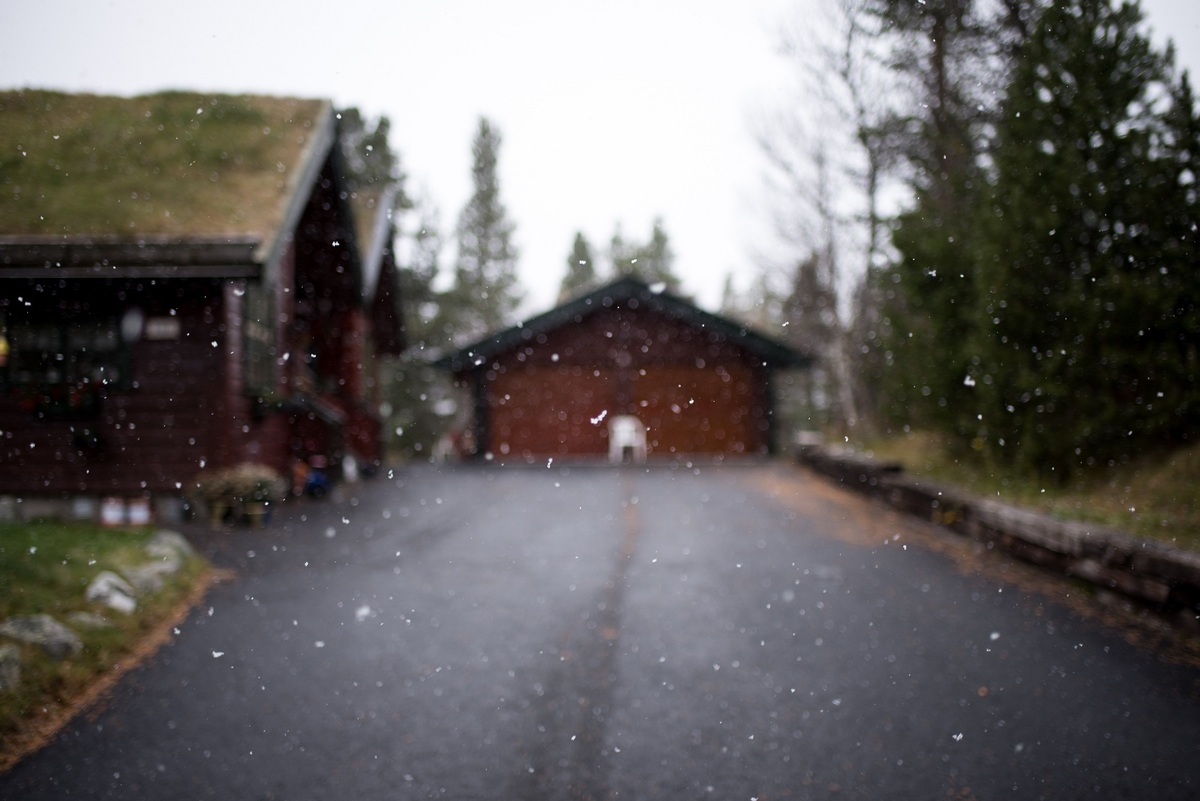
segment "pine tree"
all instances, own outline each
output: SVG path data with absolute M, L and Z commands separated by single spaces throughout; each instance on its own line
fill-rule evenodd
M 1141 13 L 1134 3 L 1113 8 L 1108 0 L 1075 0 L 1048 8 L 1041 17 L 1012 76 L 998 130 L 994 197 L 975 286 L 974 332 L 967 344 L 974 357 L 963 381 L 976 396 L 977 443 L 994 458 L 1062 479 L 1079 467 L 1125 457 L 1163 433 L 1148 425 L 1139 410 L 1168 388 L 1147 351 L 1165 335 L 1159 259 L 1168 244 L 1159 223 L 1166 205 L 1174 202 L 1162 179 L 1161 155 L 1151 146 L 1160 123 L 1154 111 L 1155 99 L 1166 93 L 1163 59 L 1139 30 Z M 1194 270 L 1180 263 L 1170 269 Z
M 411 242 L 407 260 L 398 266 L 408 348 L 404 353 L 387 363 L 385 385 L 388 413 L 388 428 L 393 450 L 406 458 L 429 458 L 450 423 L 442 412 L 453 392 L 449 376 L 429 365 L 431 356 L 442 351 L 451 343 L 451 333 L 446 330 L 441 293 L 436 290 L 435 281 L 441 269 L 442 240 L 438 211 L 431 201 L 419 196 L 414 204 L 417 220 L 414 231 L 407 235 Z
M 559 297 L 560 301 L 580 294 L 594 287 L 598 280 L 598 273 L 590 245 L 582 232 L 576 232 L 571 251 L 566 260 L 566 271 L 560 286 Z
M 411 208 L 411 202 L 403 190 L 406 177 L 401 167 L 399 155 L 389 145 L 390 120 L 385 116 L 381 116 L 370 125 L 355 106 L 338 112 L 339 141 L 342 145 L 342 157 L 347 187 L 351 192 L 373 188 L 379 189 L 392 184 L 400 189 L 396 199 L 397 207 L 403 209 Z
M 892 133 L 894 147 L 909 170 L 914 204 L 897 218 L 892 239 L 898 258 L 883 279 L 891 284 L 885 315 L 890 324 L 887 349 L 892 353 L 889 394 L 901 403 L 905 415 L 914 423 L 963 435 L 965 401 L 961 379 L 969 358 L 963 349 L 974 320 L 974 265 L 980 190 L 986 183 L 978 161 L 986 118 L 977 75 L 989 42 L 972 0 L 873 0 L 874 10 L 897 39 L 891 62 L 916 90 L 911 107 L 919 111 L 903 114 L 885 126 Z
M 1162 388 L 1143 400 L 1146 427 L 1160 431 L 1169 441 L 1182 442 L 1200 431 L 1200 268 L 1200 231 L 1200 117 L 1187 72 L 1172 81 L 1171 103 L 1163 118 L 1162 136 L 1157 144 L 1164 152 L 1162 186 L 1168 200 L 1160 205 L 1161 249 L 1151 257 L 1161 298 L 1158 308 L 1161 315 L 1157 341 L 1147 343 L 1146 353 L 1153 354 L 1153 369 L 1161 379 Z
M 443 304 L 439 293 L 435 288 L 435 282 L 441 270 L 441 257 L 444 244 L 438 211 L 431 201 L 420 197 L 414 205 L 417 216 L 417 223 L 411 236 L 411 245 L 406 263 L 400 266 L 401 292 L 407 310 L 406 325 L 410 347 L 420 350 L 428 348 L 441 349 L 451 343 L 454 332 L 445 330 L 446 323 L 441 312 Z
M 637 275 L 637 265 L 638 249 L 636 245 L 627 243 L 622 232 L 620 223 L 615 228 L 609 244 L 609 260 L 614 277 Z
M 518 251 L 512 239 L 515 228 L 501 199 L 497 166 L 501 137 L 486 118 L 480 118 L 472 149 L 473 158 L 472 173 L 473 194 L 459 216 L 457 229 L 458 248 L 453 287 L 445 298 L 457 338 L 470 339 L 501 328 L 509 323 L 520 301 L 517 268 Z
M 674 272 L 674 253 L 661 218 L 655 218 L 650 238 L 646 243 L 631 243 L 626 241 L 618 225 L 610 241 L 609 254 L 614 276 L 633 276 L 651 285 L 660 284 L 672 292 L 678 292 L 683 283 Z
M 650 240 L 639 250 L 638 271 L 643 279 L 652 284 L 663 284 L 669 291 L 676 292 L 680 289 L 681 281 L 674 271 L 675 255 L 664 227 L 663 218 L 656 218 L 653 224 Z

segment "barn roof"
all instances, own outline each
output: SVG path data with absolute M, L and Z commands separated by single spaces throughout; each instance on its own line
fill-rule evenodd
M 437 360 L 434 365 L 456 373 L 468 371 L 544 333 L 576 323 L 607 308 L 628 306 L 630 301 L 636 300 L 638 308 L 646 308 L 710 333 L 714 336 L 744 349 L 772 367 L 805 367 L 812 362 L 808 355 L 737 322 L 702 309 L 688 301 L 633 277 L 623 277 L 611 283 L 507 329 L 490 335 Z

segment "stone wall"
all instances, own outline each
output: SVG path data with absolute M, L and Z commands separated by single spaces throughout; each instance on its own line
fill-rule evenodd
M 904 474 L 899 464 L 873 461 L 856 454 L 806 446 L 798 451 L 798 462 L 850 489 L 861 492 L 902 512 L 927 520 L 1053 571 L 1088 582 L 1102 592 L 1115 593 L 1150 608 L 1179 625 L 1200 632 L 1200 554 L 1154 541 L 1140 539 L 1118 530 L 1094 524 L 1063 520 L 1012 505 L 990 500 Z

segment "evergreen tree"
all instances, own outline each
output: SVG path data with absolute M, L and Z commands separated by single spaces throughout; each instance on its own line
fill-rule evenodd
M 1141 15 L 1135 3 L 1114 8 L 1108 0 L 1072 0 L 1048 8 L 1039 20 L 1012 77 L 998 131 L 994 198 L 975 286 L 974 331 L 967 341 L 973 360 L 961 380 L 976 397 L 977 443 L 996 459 L 1062 478 L 1078 467 L 1125 457 L 1165 433 L 1142 413 L 1175 389 L 1151 351 L 1180 335 L 1163 294 L 1162 274 L 1188 276 L 1196 267 L 1168 255 L 1171 243 L 1162 224 L 1164 210 L 1174 211 L 1180 198 L 1164 177 L 1163 154 L 1153 146 L 1161 121 L 1153 106 L 1168 91 L 1164 81 L 1166 62 L 1139 30 Z
M 518 253 L 512 238 L 515 228 L 501 199 L 497 166 L 501 137 L 486 118 L 481 118 L 472 148 L 473 159 L 472 174 L 473 193 L 460 215 L 456 232 L 458 246 L 453 286 L 445 300 L 450 323 L 458 339 L 470 339 L 501 328 L 509 323 L 520 301 L 520 292 L 516 270 Z
M 979 76 L 989 48 L 988 28 L 979 18 L 973 0 L 876 0 L 874 10 L 897 39 L 891 62 L 916 90 L 911 107 L 919 111 L 901 115 L 886 125 L 901 160 L 909 171 L 914 204 L 895 221 L 892 242 L 899 256 L 884 278 L 893 290 L 885 311 L 891 337 L 886 344 L 892 355 L 889 394 L 900 402 L 901 413 L 911 421 L 961 434 L 966 423 L 962 376 L 969 358 L 964 348 L 973 320 L 975 282 L 973 278 L 981 189 L 986 183 L 979 159 L 987 115 L 981 111 L 989 101 L 979 93 Z
M 639 250 L 638 263 L 638 274 L 650 284 L 664 284 L 671 292 L 677 292 L 682 283 L 673 271 L 675 255 L 672 249 L 661 218 L 656 218 L 653 224 L 650 240 Z
M 429 458 L 433 453 L 435 445 L 446 431 L 449 422 L 445 413 L 447 400 L 452 397 L 451 380 L 445 373 L 430 366 L 430 357 L 447 347 L 452 340 L 444 319 L 442 298 L 433 285 L 441 268 L 440 261 L 443 244 L 437 210 L 430 201 L 419 197 L 414 206 L 417 213 L 416 230 L 412 233 L 408 259 L 398 266 L 408 348 L 400 357 L 389 361 L 385 368 L 388 428 L 391 436 L 393 450 L 406 458 Z
M 429 199 L 421 198 L 414 204 L 417 214 L 417 222 L 411 240 L 408 259 L 400 267 L 401 291 L 407 309 L 406 328 L 410 348 L 420 350 L 445 348 L 452 341 L 454 332 L 446 330 L 441 293 L 435 289 L 435 282 L 441 270 L 441 257 L 444 244 L 440 228 L 440 216 L 438 210 Z
M 609 244 L 609 259 L 614 277 L 623 277 L 637 274 L 637 264 L 638 250 L 637 246 L 626 242 L 622 232 L 620 223 L 615 228 Z
M 625 240 L 618 225 L 611 240 L 609 253 L 614 276 L 633 276 L 649 284 L 662 284 L 671 292 L 678 292 L 683 283 L 674 272 L 674 254 L 661 218 L 655 218 L 650 239 L 644 244 L 630 243 Z
M 1162 185 L 1168 200 L 1159 207 L 1161 251 L 1151 256 L 1161 297 L 1158 307 L 1161 319 L 1154 329 L 1157 339 L 1146 344 L 1146 353 L 1152 355 L 1154 372 L 1160 377 L 1162 388 L 1143 397 L 1145 424 L 1150 430 L 1159 430 L 1170 441 L 1182 442 L 1200 431 L 1200 268 L 1200 234 L 1197 227 L 1200 220 L 1200 117 L 1187 72 L 1173 81 L 1170 105 L 1163 119 L 1162 136 L 1157 144 L 1164 156 L 1160 162 L 1163 168 Z
M 355 106 L 338 112 L 339 139 L 342 144 L 342 153 L 347 189 L 357 191 L 394 185 L 400 189 L 396 199 L 398 209 L 411 208 L 411 202 L 403 190 L 406 177 L 401 168 L 400 157 L 389 145 L 390 121 L 386 116 L 381 116 L 370 125 Z
M 595 262 L 590 245 L 582 232 L 576 232 L 571 251 L 566 260 L 566 271 L 560 287 L 559 296 L 560 301 L 580 294 L 594 287 L 598 280 L 598 275 Z

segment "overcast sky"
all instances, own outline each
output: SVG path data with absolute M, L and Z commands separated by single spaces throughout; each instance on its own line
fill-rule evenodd
M 3 0 L 0 4 L 0 88 L 34 87 L 128 95 L 167 89 L 280 94 L 331 98 L 338 106 L 357 106 L 368 115 L 386 114 L 409 177 L 409 192 L 427 195 L 438 207 L 447 240 L 470 191 L 470 145 L 480 114 L 501 131 L 501 194 L 517 227 L 522 281 L 529 295 L 525 313 L 552 305 L 575 231 L 581 230 L 601 252 L 619 223 L 627 239 L 647 239 L 653 219 L 662 216 L 685 288 L 707 307 L 716 308 L 725 274 L 732 272 L 744 286 L 754 272 L 755 237 L 761 237 L 761 160 L 753 140 L 751 120 L 788 97 L 789 66 L 774 53 L 780 20 L 813 18 L 822 0 L 422 0 L 325 2 L 230 0 L 178 3 L 165 0 Z M 1200 77 L 1200 4 L 1191 0 L 1143 1 L 1151 27 L 1176 39 L 1182 60 Z

